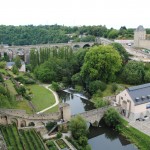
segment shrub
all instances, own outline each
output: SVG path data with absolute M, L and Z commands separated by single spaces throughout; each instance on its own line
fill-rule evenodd
M 111 89 L 114 94 L 118 88 L 117 84 L 115 83 L 113 83 Z
M 58 138 L 58 139 L 62 137 L 62 133 L 60 132 L 58 132 L 56 137 Z

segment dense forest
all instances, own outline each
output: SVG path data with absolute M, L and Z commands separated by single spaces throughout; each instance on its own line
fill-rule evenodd
M 120 30 L 112 29 L 114 28 L 109 29 L 105 26 L 100 26 L 102 25 L 96 26 L 82 26 L 78 27 L 78 26 L 71 27 L 67 26 L 55 25 L 43 25 L 35 26 L 31 25 L 23 26 L 15 26 L 9 25 L 11 26 L 0 25 L 0 43 L 2 44 L 15 45 L 34 45 L 38 44 L 57 43 L 66 43 L 70 41 L 77 42 L 84 42 L 95 41 L 95 37 L 103 37 L 111 39 L 129 39 L 133 38 L 133 31 L 135 30 L 130 28 L 128 29 L 124 26 L 119 29 Z

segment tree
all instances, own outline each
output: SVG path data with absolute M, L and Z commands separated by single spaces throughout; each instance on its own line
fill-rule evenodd
M 111 29 L 108 35 L 108 38 L 112 39 L 116 39 L 114 38 L 118 37 L 119 34 L 117 30 L 115 29 Z
M 105 113 L 104 116 L 104 120 L 107 126 L 111 127 L 115 127 L 120 124 L 121 124 L 121 117 L 117 111 L 113 108 L 109 108 Z
M 16 56 L 15 60 L 14 61 L 17 68 L 20 69 L 22 65 L 21 64 L 21 60 L 19 56 Z
M 105 83 L 98 80 L 97 80 L 90 82 L 89 86 L 89 90 L 91 94 L 97 93 L 96 92 L 100 89 L 102 91 L 104 91 L 106 88 L 106 84 Z
M 129 55 L 126 51 L 125 49 L 121 44 L 117 43 L 112 43 L 111 45 L 118 51 L 122 59 L 123 63 L 126 63 L 129 59 Z
M 111 89 L 114 94 L 118 88 L 118 87 L 116 83 L 112 83 L 112 87 L 111 88 L 113 89 Z
M 146 71 L 145 73 L 144 80 L 147 84 L 148 83 L 150 82 L 150 71 Z
M 115 79 L 115 75 L 120 69 L 122 65 L 122 61 L 120 56 L 118 52 L 111 46 L 109 45 L 105 46 L 101 45 L 102 46 L 97 46 L 90 48 L 90 50 L 86 53 L 83 66 L 82 66 L 81 70 L 81 74 L 84 81 L 86 85 L 87 86 L 88 86 L 90 81 L 99 80 L 106 82 L 111 81 Z
M 19 71 L 16 65 L 13 65 L 12 70 L 12 71 L 14 74 L 18 74 L 19 72 Z
M 5 61 L 1 61 L 0 64 L 0 68 L 3 69 L 6 67 L 6 62 Z
M 79 115 L 71 119 L 70 124 L 70 129 L 74 138 L 78 140 L 81 136 L 86 136 L 88 131 L 87 125 L 85 120 L 80 116 Z
M 132 84 L 139 84 L 143 83 L 144 79 L 144 75 L 145 73 L 144 68 L 144 64 L 141 62 L 133 61 L 129 61 L 124 68 L 121 77 L 122 75 L 122 79 L 125 83 Z

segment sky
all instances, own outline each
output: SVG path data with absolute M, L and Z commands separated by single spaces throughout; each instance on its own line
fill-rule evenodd
M 142 25 L 146 28 L 149 28 L 150 18 L 149 6 L 150 1 L 148 0 L 109 0 L 0 0 L 0 25 L 32 25 L 30 24 L 37 25 L 50 25 L 54 24 L 70 26 L 94 25 L 106 25 L 107 29 L 112 27 L 118 29 L 122 26 L 126 26 L 128 28 L 135 28 L 140 25 Z

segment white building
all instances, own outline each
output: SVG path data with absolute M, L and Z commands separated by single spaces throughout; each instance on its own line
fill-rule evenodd
M 139 118 L 144 118 L 144 116 L 150 116 L 150 83 L 146 84 L 145 84 L 137 86 L 131 87 L 123 91 L 116 96 L 116 103 L 121 107 L 121 111 L 122 115 L 123 115 L 128 118 L 132 120 L 135 120 Z
M 19 72 L 26 72 L 26 67 L 24 62 L 22 60 L 21 65 L 22 65 L 20 69 L 19 68 Z M 6 65 L 6 69 L 7 69 L 11 70 L 13 66 L 15 63 L 16 62 L 7 62 Z

